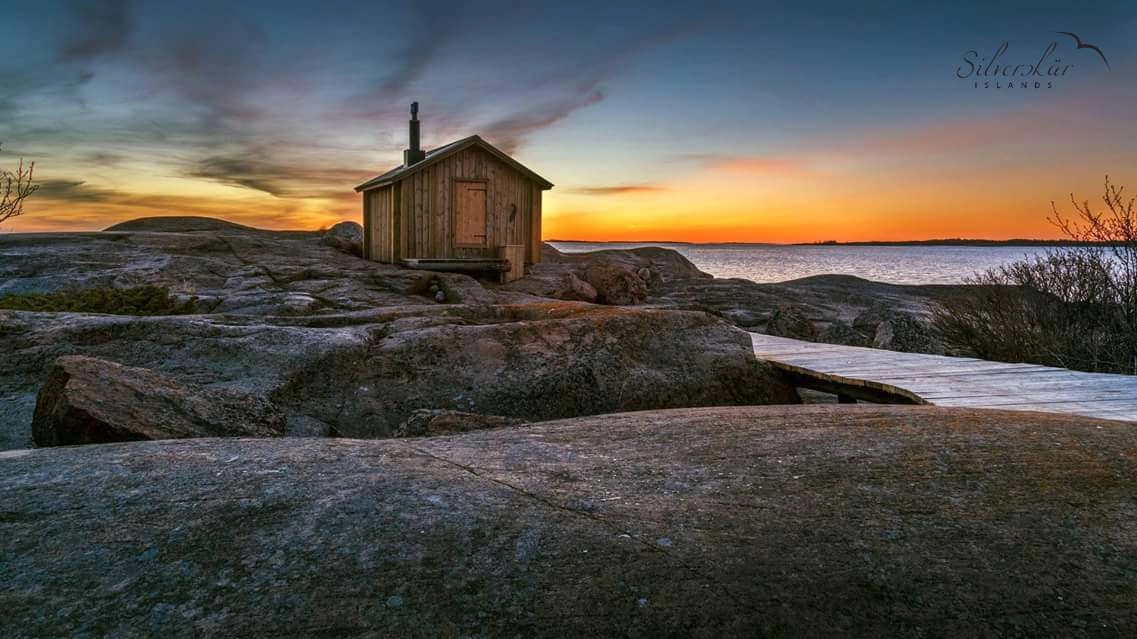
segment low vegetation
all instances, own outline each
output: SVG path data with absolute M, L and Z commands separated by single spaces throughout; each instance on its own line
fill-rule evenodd
M 1044 256 L 1009 264 L 978 275 L 968 281 L 974 288 L 943 301 L 934 312 L 934 320 L 947 345 L 957 352 L 991 360 L 1035 363 L 1088 371 L 1137 374 L 1137 212 L 1134 198 L 1125 199 L 1122 189 L 1105 178 L 1104 209 L 1092 207 L 1088 201 L 1078 202 L 1071 194 L 1074 216 L 1063 215 L 1053 203 L 1051 220 L 1076 246 L 1052 249 Z
M 145 285 L 123 289 L 103 287 L 32 294 L 11 294 L 0 297 L 0 308 L 18 310 L 49 312 L 74 312 L 125 315 L 172 315 L 191 314 L 195 312 L 195 298 L 179 300 L 171 296 L 168 287 Z

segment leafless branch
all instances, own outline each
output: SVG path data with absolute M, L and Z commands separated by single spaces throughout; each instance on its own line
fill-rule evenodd
M 34 184 L 34 174 L 35 162 L 25 165 L 22 157 L 15 171 L 0 169 L 0 224 L 23 213 L 24 201 L 38 189 L 40 185 Z
M 1095 210 L 1088 200 L 1078 201 L 1072 193 L 1069 199 L 1075 212 L 1064 215 L 1052 201 L 1050 221 L 1076 244 L 1049 252 L 1046 256 L 1013 263 L 978 275 L 969 282 L 974 285 L 966 292 L 941 303 L 933 314 L 947 344 L 959 352 L 1002 361 L 1026 361 L 1086 370 L 1137 373 L 1137 198 L 1126 198 L 1123 187 L 1115 186 L 1107 175 L 1102 201 L 1106 208 Z

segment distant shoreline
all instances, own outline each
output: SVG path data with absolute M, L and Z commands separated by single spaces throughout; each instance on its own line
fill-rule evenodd
M 934 239 L 932 240 L 885 241 L 863 241 L 841 242 L 834 241 L 803 243 L 795 243 L 791 246 L 973 246 L 980 247 L 995 246 L 1018 247 L 1063 247 L 1086 246 L 1109 246 L 1104 242 L 1082 242 L 1066 240 L 1019 239 L 999 240 L 969 239 Z
M 812 246 L 820 247 L 831 246 L 934 246 L 965 247 L 1063 247 L 1086 246 L 1108 246 L 1108 243 L 1096 242 L 1078 242 L 1067 240 L 1017 239 L 1001 240 L 971 239 L 943 239 L 896 241 L 853 241 L 845 242 L 831 241 L 788 243 L 743 242 L 709 242 L 705 243 L 676 241 L 642 240 L 574 240 L 550 239 L 543 241 L 551 243 L 574 244 L 650 244 L 680 246 L 701 246 L 705 247 L 726 246 Z

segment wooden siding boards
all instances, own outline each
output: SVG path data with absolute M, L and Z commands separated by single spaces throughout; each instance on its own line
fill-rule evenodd
M 372 260 L 386 262 L 392 261 L 393 257 L 391 237 L 393 233 L 394 218 L 390 199 L 391 187 L 386 187 L 364 193 L 363 205 L 364 237 L 363 245 L 364 257 Z
M 362 192 L 363 230 L 363 237 L 362 250 L 364 259 L 377 260 L 378 258 L 373 256 L 369 248 L 373 236 L 370 218 L 370 208 L 369 204 L 371 195 L 369 192 Z
M 532 191 L 532 205 L 530 213 L 532 222 L 528 244 L 530 256 L 530 263 L 535 264 L 539 263 L 541 259 L 541 250 L 542 246 L 541 237 L 541 222 L 542 218 L 541 201 L 541 190 L 538 186 L 534 185 Z
M 441 159 L 391 184 L 364 191 L 365 250 L 369 259 L 385 262 L 414 258 L 495 258 L 499 246 L 524 244 L 526 264 L 540 261 L 540 206 L 543 186 L 481 147 L 471 146 Z M 476 180 L 485 183 L 486 221 L 484 246 L 457 246 L 455 216 L 458 195 L 454 186 L 463 180 Z
M 376 204 L 379 211 L 379 226 L 382 230 L 382 234 L 376 234 L 381 246 L 378 251 L 381 261 L 388 262 L 393 261 L 394 254 L 393 237 L 394 218 L 390 200 L 391 187 L 380 189 L 377 194 L 378 198 Z

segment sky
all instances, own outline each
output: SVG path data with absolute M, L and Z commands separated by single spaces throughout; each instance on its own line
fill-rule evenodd
M 764 2 L 407 2 L 154 2 L 119 0 L 60 2 L 41 0 L 6 7 L 0 33 L 0 169 L 33 160 L 41 188 L 0 232 L 92 230 L 146 215 L 209 215 L 264 228 L 313 229 L 362 217 L 355 185 L 402 162 L 409 102 L 418 100 L 425 148 L 477 133 L 557 185 L 544 196 L 545 239 L 785 242 L 1061 236 L 1047 220 L 1052 201 L 1097 200 L 1106 176 L 1137 191 L 1137 1 L 1007 3 Z

